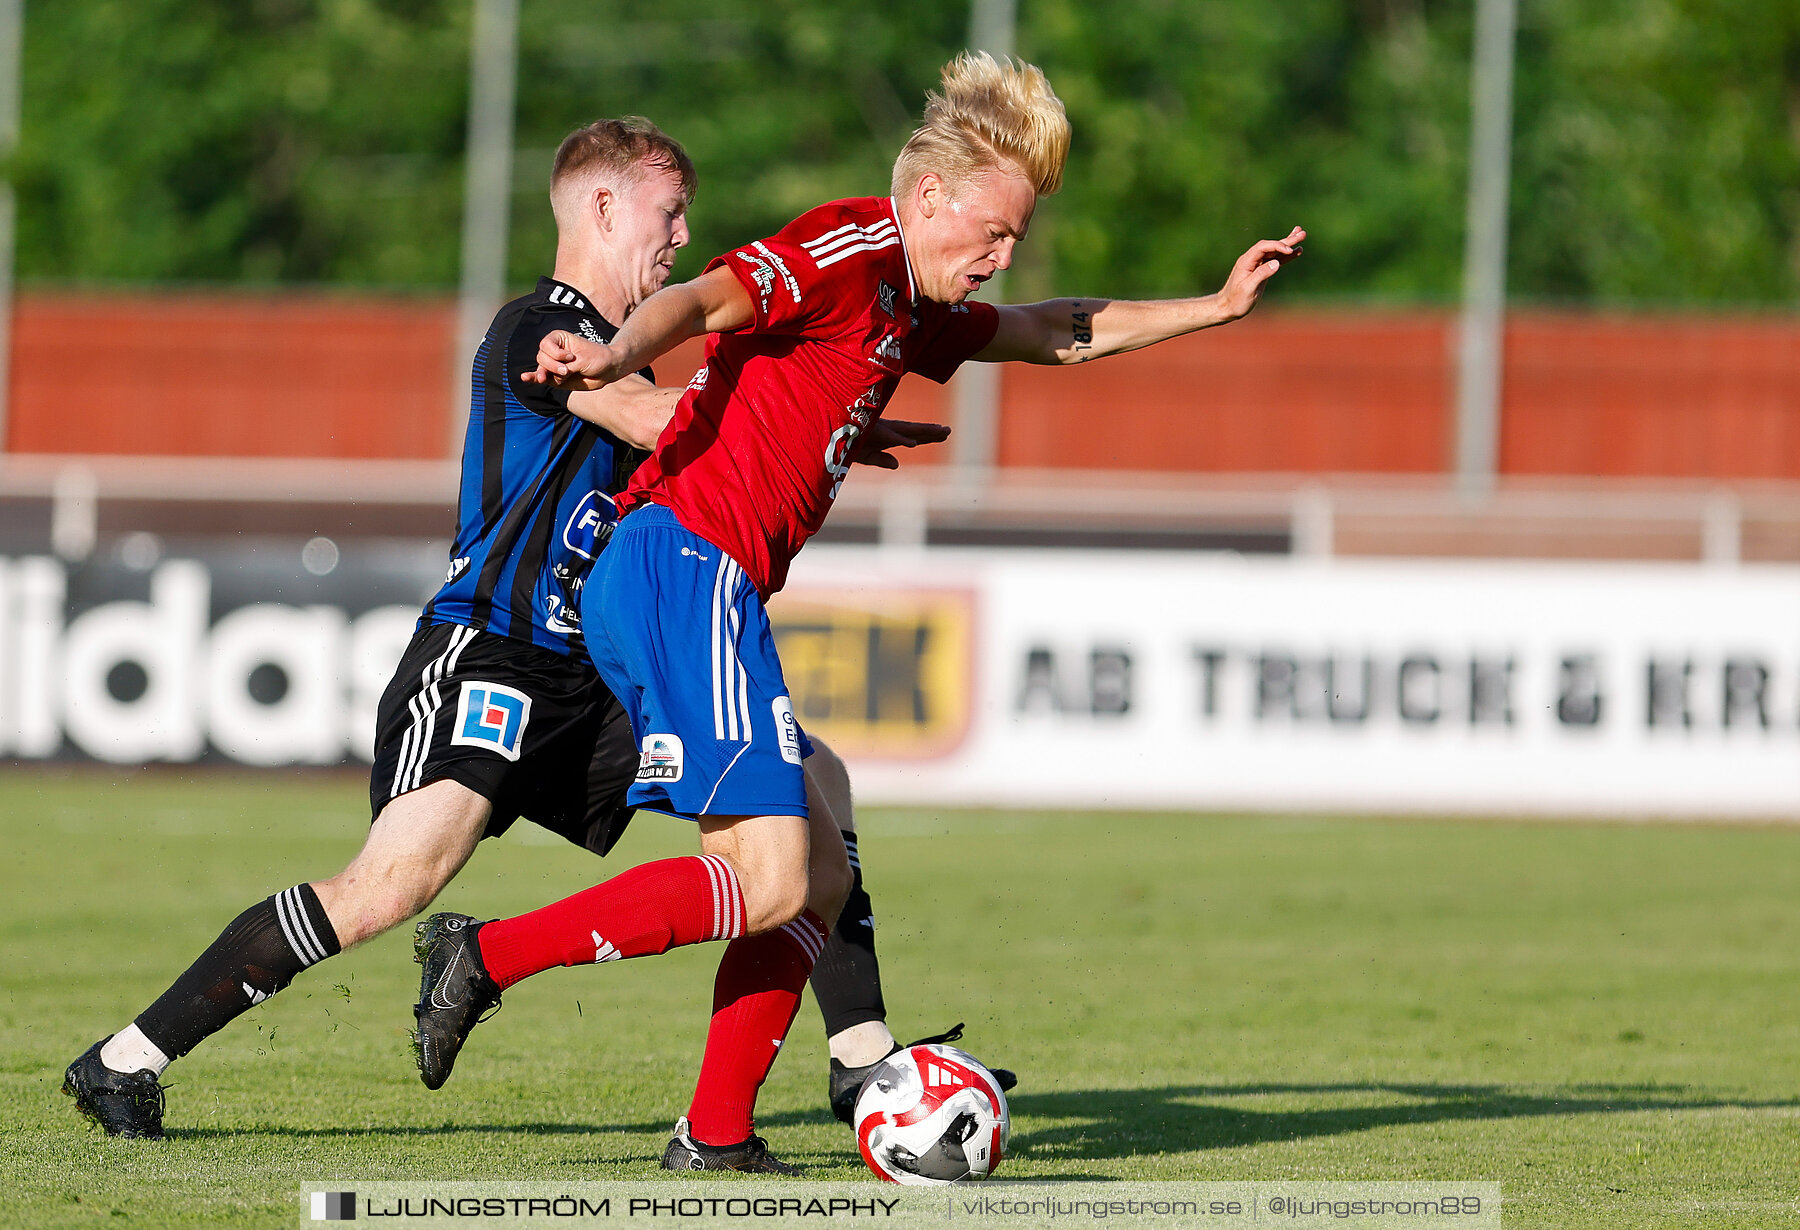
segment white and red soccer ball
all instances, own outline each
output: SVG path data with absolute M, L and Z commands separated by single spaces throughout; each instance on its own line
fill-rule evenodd
M 993 1075 L 969 1054 L 948 1045 L 919 1045 L 899 1051 L 884 1060 L 866 1080 L 858 1097 L 852 1121 L 864 1161 L 883 1180 L 910 1185 L 928 1185 L 988 1179 L 1005 1155 L 1011 1121 L 1004 1094 Z

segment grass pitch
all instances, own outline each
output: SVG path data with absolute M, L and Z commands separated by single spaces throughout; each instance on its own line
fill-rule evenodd
M 1800 829 L 867 811 L 861 825 L 893 1026 L 905 1038 L 969 1020 L 968 1048 L 1021 1073 L 1007 1175 L 1100 1179 L 1483 1179 L 1503 1184 L 1508 1226 L 1767 1226 L 1800 1224 Z M 58 1091 L 63 1066 L 93 1040 L 129 1021 L 244 906 L 294 882 L 335 872 L 363 833 L 364 783 L 350 776 L 11 773 L 0 777 L 5 844 L 0 1069 L 10 1225 L 291 1225 L 302 1182 L 440 1178 L 560 1180 L 650 1177 L 696 1071 L 717 948 L 542 975 L 508 992 L 504 1011 L 477 1033 L 444 1091 L 419 1085 L 406 1046 L 416 979 L 406 927 L 315 970 L 171 1069 L 167 1144 L 115 1142 L 87 1129 Z M 480 851 L 439 905 L 487 917 L 532 908 L 642 859 L 692 851 L 690 829 L 646 815 L 605 864 L 523 825 Z M 758 1125 L 781 1155 L 830 1180 L 867 1178 L 849 1137 L 824 1109 L 825 1049 L 810 1001 L 763 1095 Z

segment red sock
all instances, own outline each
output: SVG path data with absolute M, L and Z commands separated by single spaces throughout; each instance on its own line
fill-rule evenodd
M 594 887 L 528 914 L 484 924 L 477 934 L 481 956 L 490 976 L 504 989 L 533 974 L 555 966 L 585 964 L 666 952 L 673 947 L 741 936 L 744 929 L 744 903 L 737 876 L 725 859 L 705 855 L 668 859 L 640 865 Z
M 799 918 L 772 932 L 734 940 L 725 951 L 715 981 L 714 1010 L 700 1076 L 688 1115 L 690 1135 L 701 1143 L 727 1145 L 740 1143 L 752 1135 L 754 1103 L 796 1014 L 802 992 L 829 931 L 818 915 L 806 909 Z

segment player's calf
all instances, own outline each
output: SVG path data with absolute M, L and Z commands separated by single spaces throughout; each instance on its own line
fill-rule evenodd
M 245 1011 L 285 989 L 303 970 L 340 952 L 339 940 L 311 884 L 298 884 L 256 904 L 240 914 L 174 983 L 134 1021 L 137 1029 L 170 1060 L 178 1058 Z
M 160 1135 L 163 1103 L 158 1079 L 169 1064 L 247 1010 L 282 990 L 303 970 L 341 951 L 338 939 L 311 885 L 299 884 L 256 904 L 239 915 L 180 977 L 128 1027 L 97 1044 L 69 1067 L 64 1086 L 82 1113 L 100 1123 L 110 1134 L 132 1137 Z
M 735 940 L 727 947 L 715 979 L 714 1006 L 701 1072 L 687 1116 L 693 1139 L 710 1145 L 737 1146 L 751 1139 L 755 1101 L 791 1026 L 806 982 L 829 932 L 823 920 L 809 910 L 774 931 Z
M 456 780 L 438 779 L 390 800 L 380 811 L 360 852 L 343 871 L 314 887 L 344 948 L 349 948 L 388 931 L 423 911 L 461 869 L 477 846 L 493 809 L 489 800 Z

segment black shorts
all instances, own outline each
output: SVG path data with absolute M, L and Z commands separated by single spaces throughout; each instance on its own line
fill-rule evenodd
M 436 780 L 455 780 L 490 801 L 493 809 L 484 837 L 499 837 L 521 816 L 599 855 L 608 852 L 632 814 L 625 797 L 637 771 L 639 755 L 627 716 L 586 658 L 572 658 L 517 640 L 454 624 L 433 623 L 417 630 L 379 704 L 370 792 L 372 818 L 396 797 Z

